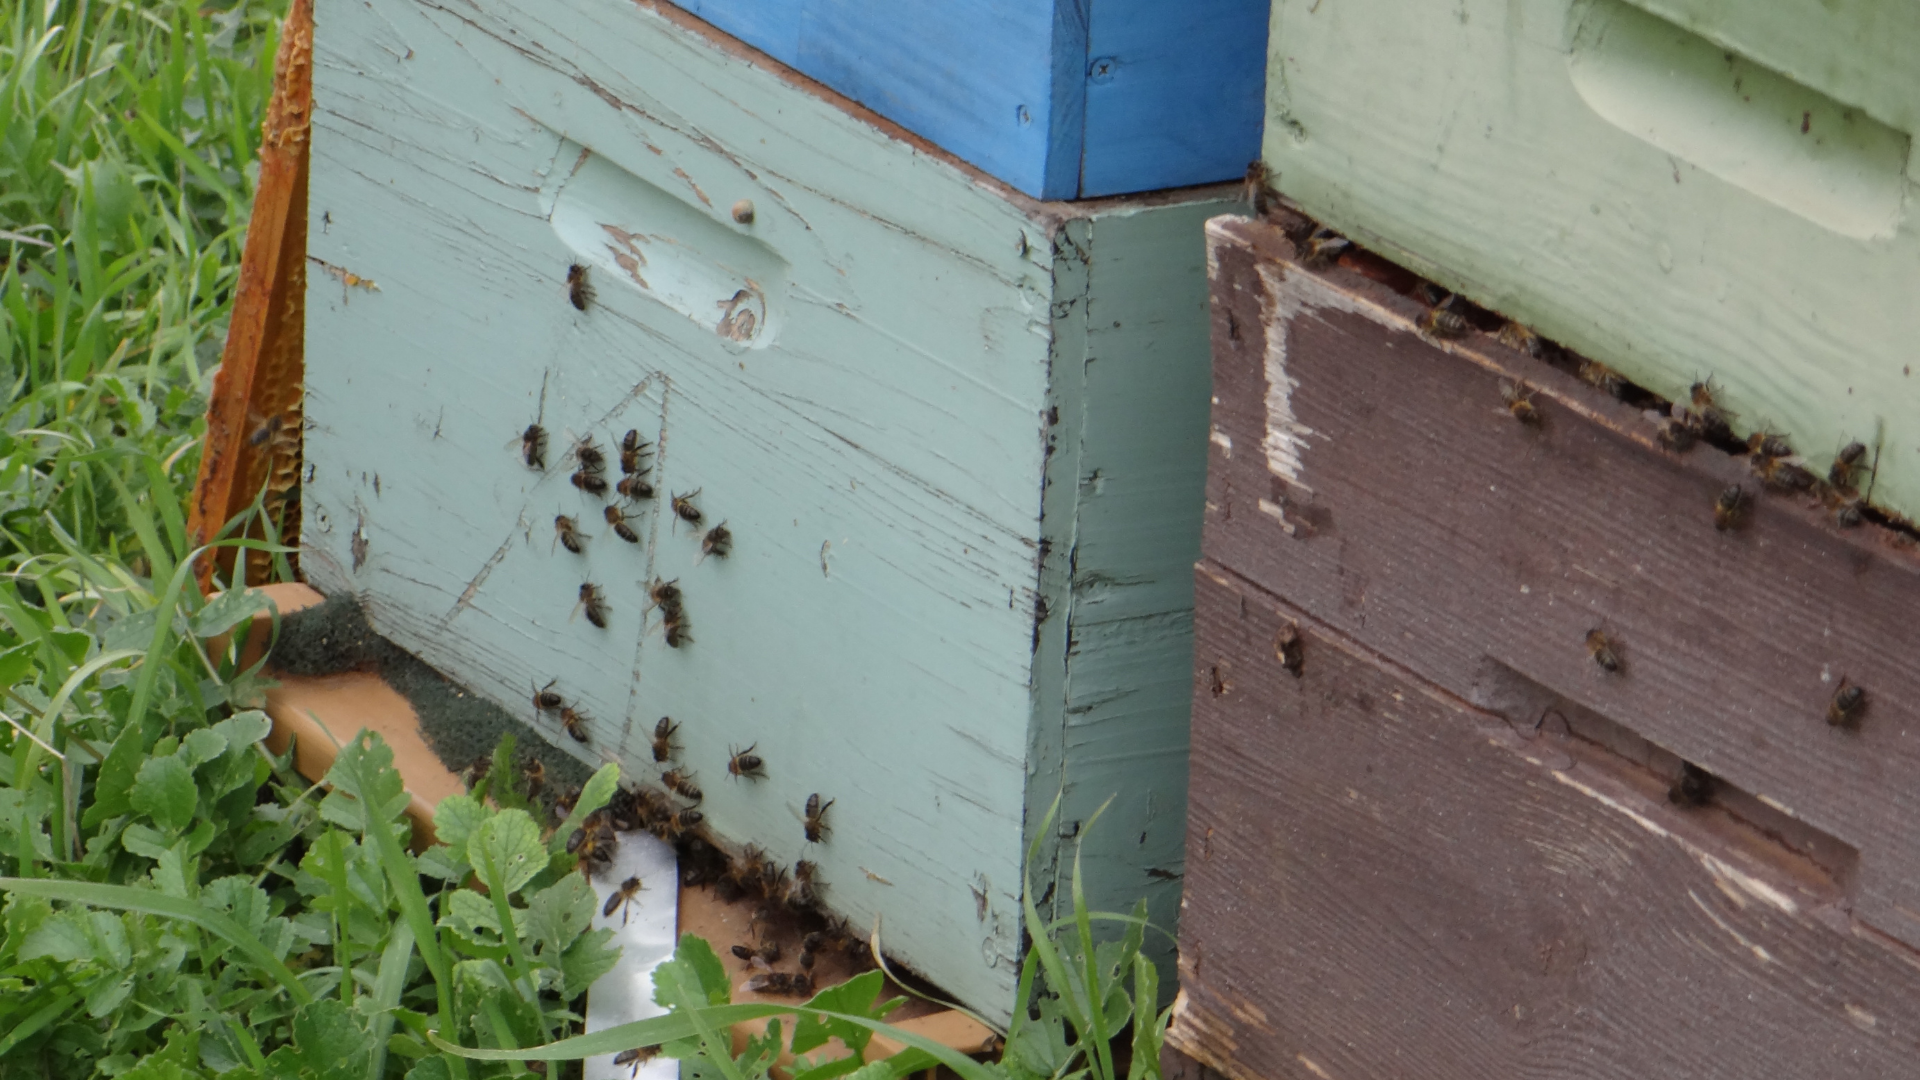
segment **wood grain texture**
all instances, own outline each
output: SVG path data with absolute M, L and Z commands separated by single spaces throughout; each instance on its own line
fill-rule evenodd
M 1506 700 L 1522 684 L 1610 719 L 1662 752 L 1696 763 L 1738 790 L 1859 855 L 1844 875 L 1851 914 L 1879 932 L 1920 945 L 1920 840 L 1909 826 L 1920 811 L 1920 643 L 1920 561 L 1909 538 L 1873 528 L 1838 530 L 1811 499 L 1758 494 L 1746 528 L 1722 533 L 1712 519 L 1716 493 L 1735 481 L 1758 493 L 1741 460 L 1706 447 L 1678 457 L 1654 448 L 1652 421 L 1586 385 L 1478 335 L 1442 344 L 1416 334 L 1412 303 L 1343 269 L 1315 275 L 1286 260 L 1290 249 L 1275 227 L 1222 218 L 1208 226 L 1215 269 L 1215 399 L 1205 547 L 1211 556 L 1450 693 L 1536 724 L 1542 714 L 1531 692 Z M 1826 709 L 1844 679 L 1867 690 L 1870 711 L 1857 727 L 1829 726 Z M 1542 427 L 1518 424 L 1502 407 L 1501 382 L 1516 377 L 1536 388 Z M 1623 670 L 1609 674 L 1589 656 L 1584 639 L 1597 628 L 1616 641 Z
M 307 266 L 306 247 L 310 115 L 312 102 L 312 5 L 310 0 L 294 0 L 284 21 L 260 152 L 260 169 L 227 339 L 209 399 L 206 434 L 196 483 L 188 507 L 188 529 L 196 546 L 210 542 L 230 521 L 264 495 L 263 508 L 282 539 L 298 536 L 301 406 Z M 209 590 L 215 570 L 228 574 L 236 558 L 229 547 L 196 565 L 200 587 Z M 272 572 L 268 560 L 257 553 L 237 576 L 241 584 L 263 581 Z M 256 521 L 246 535 L 264 538 L 265 532 Z
M 1268 7 L 1262 0 L 1205 0 L 1182 4 L 1147 3 L 1142 0 L 970 0 L 941 4 L 894 4 L 863 0 L 674 0 L 686 10 L 839 91 L 1029 195 L 1052 199 L 1099 197 L 1229 180 L 1258 153 Z
M 325 591 L 359 591 L 380 631 L 474 690 L 517 709 L 547 680 L 591 718 L 585 747 L 541 721 L 558 744 L 653 775 L 647 735 L 663 714 L 681 723 L 679 762 L 695 770 L 708 823 L 727 839 L 818 862 L 830 904 L 864 926 L 883 915 L 887 947 L 988 1017 L 1007 1016 L 1018 965 L 1022 859 L 1041 812 L 1066 789 L 1062 835 L 1043 838 L 1038 889 L 1060 871 L 1059 844 L 1110 794 L 1120 800 L 1085 846 L 1095 904 L 1123 908 L 1148 891 L 1167 921 L 1178 897 L 1146 868 L 1177 875 L 1182 822 L 1191 562 L 1197 557 L 1207 384 L 1203 221 L 1226 205 L 1223 190 L 1061 206 L 1031 201 L 873 122 L 870 115 L 670 8 L 610 0 L 561 6 L 327 0 L 317 43 L 313 245 L 318 256 L 380 283 L 376 294 L 317 280 L 310 296 L 307 573 Z M 630 427 L 658 445 L 650 477 L 659 497 L 632 509 L 639 544 L 623 543 L 569 480 L 571 440 L 591 434 L 605 451 Z M 664 509 L 668 495 L 697 491 L 704 527 L 725 521 L 735 538 L 730 557 L 702 559 L 698 533 Z M 693 642 L 670 649 L 645 591 L 652 579 L 678 580 Z M 805 843 L 798 814 L 811 792 L 836 800 L 827 843 Z M 516 436 L 535 420 L 551 433 L 545 472 L 523 465 Z M 574 611 L 582 582 L 600 585 L 611 608 L 605 631 Z M 562 280 L 571 261 L 587 265 L 597 298 L 577 311 Z M 768 779 L 730 780 L 728 752 L 754 743 Z M 555 543 L 554 516 L 582 517 L 584 555 Z
M 1920 280 L 1920 231 L 1911 212 L 1920 101 L 1906 58 L 1920 47 L 1920 19 L 1910 5 L 1794 2 L 1740 5 L 1697 0 L 1473 0 L 1457 5 L 1279 0 L 1273 6 L 1264 155 L 1287 195 L 1359 242 L 1618 370 L 1666 397 L 1683 400 L 1691 383 L 1710 376 L 1742 435 L 1767 428 L 1822 462 L 1853 439 L 1881 448 L 1875 503 L 1920 517 L 1920 365 L 1913 356 L 1920 312 L 1909 300 Z
M 1720 806 L 1688 811 L 1667 801 L 1665 779 L 1584 739 L 1517 731 L 1503 716 L 1476 709 L 1207 560 L 1197 574 L 1196 678 L 1188 878 L 1181 947 L 1183 990 L 1170 1035 L 1175 1047 L 1230 1077 L 1317 1080 L 1394 1076 L 1729 1080 L 1759 1076 L 1907 1077 L 1920 1031 L 1920 963 L 1848 919 L 1836 885 L 1823 871 Z M 1270 644 L 1290 624 L 1303 633 L 1304 663 L 1298 679 L 1278 663 Z

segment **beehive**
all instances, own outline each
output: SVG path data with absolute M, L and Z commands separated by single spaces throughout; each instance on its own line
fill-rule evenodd
M 326 1 L 316 16 L 303 569 L 320 590 L 360 593 L 378 630 L 475 690 L 533 717 L 532 690 L 549 683 L 588 718 L 580 744 L 540 717 L 548 736 L 592 759 L 619 759 L 644 781 L 656 776 L 649 736 L 663 715 L 679 723 L 674 761 L 694 771 L 707 821 L 723 839 L 818 863 L 830 906 L 881 931 L 888 949 L 991 1018 L 1008 1016 L 1020 957 L 1022 860 L 1042 814 L 1064 790 L 1059 830 L 1043 837 L 1033 884 L 1043 904 L 1064 900 L 1062 846 L 1110 796 L 1119 798 L 1084 841 L 1092 903 L 1120 910 L 1147 896 L 1157 923 L 1173 926 L 1181 868 L 1192 583 L 1204 478 L 1208 371 L 1202 221 L 1229 206 L 1220 191 L 1076 204 L 1038 203 L 1000 186 L 670 7 L 616 0 L 534 6 L 491 0 L 455 12 L 410 0 Z M 630 505 L 631 544 L 601 519 L 607 502 L 575 488 L 573 440 L 593 438 L 619 481 L 614 444 L 630 430 L 652 445 L 644 473 L 657 495 Z M 690 638 L 671 648 L 647 589 L 676 580 Z M 807 843 L 798 815 L 811 793 L 833 800 L 825 842 Z M 543 469 L 524 463 L 519 435 L 536 422 L 548 433 Z M 729 751 L 754 746 L 766 778 L 730 778 Z M 723 522 L 734 539 L 727 555 L 702 555 L 703 532 Z M 583 583 L 605 596 L 604 630 L 579 609 Z M 555 516 L 579 519 L 584 554 L 560 545 Z M 594 293 L 576 308 L 565 278 L 577 262 Z M 666 509 L 676 495 L 701 512 L 697 527 Z
M 1099 197 L 1237 178 L 1259 151 L 1268 0 L 1197 0 L 1181 4 L 1133 0 L 982 0 L 952 4 L 908 4 L 871 0 L 675 0 L 681 7 L 1030 195 L 1049 198 Z
M 1265 154 L 1287 192 L 1319 217 L 1430 277 L 1618 369 L 1662 396 L 1684 401 L 1693 382 L 1709 378 L 1741 433 L 1779 432 L 1822 473 L 1836 451 L 1855 439 L 1879 452 L 1873 502 L 1920 516 L 1920 370 L 1911 345 L 1920 333 L 1920 234 L 1910 210 L 1920 170 L 1911 139 L 1920 126 L 1920 94 L 1910 58 L 1920 46 L 1920 8 L 1864 2 L 1728 4 L 1705 0 L 1468 0 L 1451 6 L 1390 0 L 1276 0 L 1272 15 Z

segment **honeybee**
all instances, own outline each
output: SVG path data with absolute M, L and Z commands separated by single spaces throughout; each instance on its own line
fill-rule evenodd
M 663 774 L 661 778 L 662 785 L 685 799 L 696 802 L 703 801 L 703 792 L 692 782 L 692 774 L 683 769 L 673 769 Z
M 1296 678 L 1302 677 L 1304 662 L 1304 643 L 1296 624 L 1289 624 L 1278 631 L 1274 643 L 1275 654 L 1281 665 Z
M 1623 376 L 1607 365 L 1598 361 L 1588 359 L 1581 362 L 1577 371 L 1578 377 L 1589 384 L 1601 389 L 1617 399 L 1624 397 L 1629 385 Z
M 523 774 L 526 781 L 526 798 L 530 801 L 536 799 L 543 788 L 546 780 L 546 769 L 542 760 L 538 758 L 530 758 L 526 763 L 523 769 Z
M 730 751 L 728 770 L 729 775 L 734 778 L 765 779 L 764 760 L 753 752 L 757 746 L 756 742 L 743 749 Z
M 744 988 L 748 991 L 787 996 L 803 996 L 812 994 L 814 988 L 811 976 L 804 972 L 793 973 L 781 972 L 766 972 L 749 979 Z
M 584 466 L 570 475 L 569 479 L 573 486 L 593 496 L 604 498 L 608 490 L 608 486 L 604 478 L 596 473 L 589 471 Z
M 827 811 L 837 800 L 831 799 L 822 802 L 821 797 L 817 792 L 809 795 L 805 805 L 804 834 L 809 842 L 819 843 L 831 832 L 830 828 L 823 819 Z
M 1507 412 L 1516 419 L 1527 426 L 1538 427 L 1543 424 L 1543 417 L 1532 401 L 1535 392 L 1524 379 L 1511 383 L 1503 381 L 1500 385 Z
M 1709 379 L 1694 383 L 1690 388 L 1690 398 L 1691 408 L 1688 414 L 1689 427 L 1700 437 L 1711 442 L 1722 442 L 1731 440 L 1732 434 L 1727 414 L 1718 406 Z
M 803 859 L 794 863 L 792 879 L 785 892 L 785 902 L 790 908 L 801 909 L 811 908 L 817 904 L 819 887 L 816 882 L 817 866 L 813 862 Z
M 1846 445 L 1837 455 L 1830 468 L 1828 480 L 1833 487 L 1845 491 L 1850 491 L 1854 489 L 1856 481 L 1856 471 L 1866 452 L 1865 445 L 1855 440 Z
M 693 525 L 701 524 L 702 518 L 701 512 L 692 500 L 700 493 L 701 489 L 696 489 L 683 495 L 674 493 L 671 498 L 671 506 L 677 518 Z
M 724 522 L 708 530 L 702 538 L 702 548 L 703 556 L 710 555 L 723 558 L 729 555 L 731 548 L 731 534 Z
M 603 918 L 610 918 L 614 911 L 629 906 L 644 887 L 640 877 L 636 875 L 628 878 L 618 886 L 608 897 L 602 909 Z M 622 925 L 626 925 L 630 912 L 623 910 Z
M 586 311 L 596 295 L 588 279 L 588 267 L 579 263 L 571 263 L 568 269 L 566 278 L 568 289 L 569 300 L 577 310 Z
M 604 518 L 611 527 L 616 535 L 626 542 L 637 544 L 641 541 L 636 531 L 627 523 L 627 519 L 622 509 L 614 505 L 608 505 L 604 510 Z
M 777 942 L 768 942 L 757 948 L 744 944 L 735 944 L 729 948 L 732 955 L 753 967 L 763 968 L 779 961 L 783 954 L 781 947 Z
M 604 472 L 606 463 L 605 454 L 599 449 L 591 434 L 577 440 L 572 450 L 572 454 L 582 471 L 596 474 Z
M 666 762 L 671 760 L 673 749 L 672 737 L 677 731 L 679 726 L 668 717 L 662 716 L 656 724 L 651 741 L 654 762 Z
M 672 812 L 659 823 L 658 834 L 662 840 L 669 842 L 677 841 L 689 832 L 699 826 L 704 819 L 704 815 L 698 809 L 686 808 Z
M 677 579 L 670 581 L 663 581 L 656 578 L 649 587 L 649 596 L 652 603 L 666 611 L 679 610 L 682 597 L 681 592 L 677 585 Z
M 1331 264 L 1352 247 L 1351 241 L 1328 228 L 1322 227 L 1313 231 L 1305 241 L 1301 264 L 1309 269 L 1321 269 Z
M 1861 500 L 1856 499 L 1845 502 L 1835 514 L 1835 522 L 1844 528 L 1855 528 L 1863 521 L 1863 504 Z
M 769 860 L 764 852 L 757 845 L 748 844 L 742 848 L 738 856 L 730 864 L 723 878 L 741 892 L 754 892 L 762 890 L 762 884 L 769 871 L 778 872 L 778 867 Z M 760 914 L 756 912 L 756 921 L 762 921 Z
M 535 691 L 531 699 L 536 712 L 551 711 L 561 708 L 564 704 L 564 699 L 556 692 L 551 691 L 551 687 L 557 683 L 557 678 Z
M 1256 159 L 1248 164 L 1244 175 L 1243 196 L 1250 204 L 1256 217 L 1265 217 L 1272 205 L 1280 197 L 1274 183 L 1275 175 L 1262 160 Z
M 1585 638 L 1586 648 L 1594 662 L 1609 673 L 1620 673 L 1623 665 L 1613 641 L 1603 630 L 1597 628 L 1590 631 Z
M 1472 328 L 1471 324 L 1455 310 L 1456 297 L 1448 296 L 1426 311 L 1419 321 L 1419 329 L 1436 338 L 1451 339 L 1463 336 Z
M 1544 343 L 1531 328 L 1511 320 L 1502 325 L 1497 335 L 1498 342 L 1506 347 L 1536 358 L 1540 357 L 1544 351 Z
M 1657 434 L 1658 441 L 1662 447 L 1674 453 L 1684 453 L 1694 446 L 1698 437 L 1696 431 L 1685 422 L 1679 419 L 1668 419 L 1660 428 Z
M 1749 459 L 1750 466 L 1765 488 L 1770 490 L 1784 492 L 1809 490 L 1817 481 L 1817 477 L 1808 470 L 1780 456 L 1768 454 L 1757 454 Z
M 1734 484 L 1724 489 L 1717 498 L 1714 507 L 1714 521 L 1716 529 L 1722 531 L 1734 530 L 1743 527 L 1746 520 L 1749 501 L 1747 494 L 1740 485 Z
M 567 853 L 575 856 L 582 875 L 590 877 L 595 868 L 610 865 L 619 840 L 605 820 L 590 820 L 571 834 L 566 845 Z
M 622 473 L 630 475 L 641 472 L 640 459 L 650 453 L 651 443 L 640 439 L 637 429 L 630 429 L 623 438 L 620 447 L 619 457 Z
M 492 761 L 491 755 L 482 754 L 476 757 L 464 772 L 465 786 L 470 792 L 486 779 L 490 772 Z
M 1669 800 L 1676 805 L 1691 808 L 1696 808 L 1707 805 L 1712 800 L 1715 784 L 1713 776 L 1705 770 L 1690 762 L 1682 761 L 1682 776 L 1670 788 L 1668 794 Z
M 559 543 L 572 553 L 583 555 L 587 536 L 578 532 L 576 520 L 568 515 L 557 515 L 555 519 L 555 531 Z
M 584 744 L 589 742 L 589 738 L 587 725 L 588 719 L 583 713 L 573 707 L 565 707 L 560 710 L 560 722 L 566 733 L 578 742 Z
M 655 1045 L 632 1048 L 621 1052 L 614 1057 L 613 1062 L 614 1067 L 630 1067 L 635 1078 L 641 1065 L 653 1059 L 660 1052 L 660 1045 Z
M 810 972 L 814 966 L 817 952 L 824 946 L 824 935 L 818 931 L 807 933 L 802 941 L 801 950 L 798 955 L 798 963 L 802 969 Z
M 1793 452 L 1791 446 L 1783 436 L 1759 430 L 1748 438 L 1748 453 L 1754 457 L 1771 458 L 1786 458 L 1791 456 Z
M 615 486 L 615 490 L 622 496 L 635 501 L 654 498 L 655 490 L 651 484 L 640 475 L 630 475 L 622 478 Z
M 571 814 L 576 805 L 581 794 L 581 788 L 576 785 L 554 795 L 551 806 L 551 812 L 556 825 L 564 822 Z
M 668 646 L 676 649 L 693 641 L 688 631 L 684 611 L 677 606 L 665 610 L 663 623 L 665 641 Z
M 1850 683 L 1844 676 L 1829 705 L 1826 716 L 1829 724 L 1835 726 L 1849 726 L 1855 724 L 1864 715 L 1867 704 L 1867 697 L 1862 687 Z
M 605 629 L 608 624 L 609 609 L 599 587 L 591 583 L 583 583 L 579 590 L 579 606 L 584 607 L 588 620 L 597 627 Z
M 520 437 L 523 460 L 528 467 L 542 471 L 546 468 L 545 455 L 547 444 L 547 432 L 539 423 L 532 423 L 527 426 Z

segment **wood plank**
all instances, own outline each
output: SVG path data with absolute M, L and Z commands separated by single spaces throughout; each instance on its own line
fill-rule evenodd
M 1911 345 L 1920 335 L 1920 220 L 1907 209 L 1916 175 L 1911 150 L 1920 103 L 1907 58 L 1920 48 L 1920 17 L 1910 5 L 1863 2 L 1730 4 L 1706 0 L 1471 0 L 1414 6 L 1400 0 L 1277 0 L 1273 7 L 1264 154 L 1286 194 L 1362 244 L 1588 355 L 1673 400 L 1710 375 L 1742 434 L 1762 429 L 1783 433 L 1798 450 L 1822 459 L 1855 438 L 1881 450 L 1876 503 L 1920 518 L 1920 370 Z
M 1841 882 L 1722 805 L 1687 810 L 1668 801 L 1666 777 L 1585 738 L 1516 727 L 1419 677 L 1208 560 L 1198 568 L 1195 710 L 1187 888 L 1181 947 L 1183 993 L 1169 1037 L 1178 1049 L 1234 1079 L 1383 1077 L 1746 1078 L 1757 1076 L 1907 1077 L 1920 1033 L 1920 962 L 1848 916 Z M 1272 644 L 1286 627 L 1298 628 L 1305 653 L 1298 678 L 1281 665 Z
M 1205 542 L 1209 555 L 1465 700 L 1512 709 L 1535 708 L 1532 687 L 1612 719 L 1659 750 L 1696 763 L 1734 787 L 1860 854 L 1847 886 L 1854 914 L 1884 933 L 1920 945 L 1920 798 L 1919 564 L 1911 537 L 1872 527 L 1841 530 L 1811 497 L 1761 494 L 1742 460 L 1703 445 L 1682 456 L 1657 449 L 1653 420 L 1540 361 L 1502 348 L 1485 334 L 1440 343 L 1415 332 L 1418 305 L 1343 268 L 1315 275 L 1285 260 L 1289 250 L 1277 227 L 1221 218 L 1209 225 L 1216 271 L 1214 431 Z M 1736 481 L 1756 495 L 1744 529 L 1715 529 L 1715 496 Z M 1866 689 L 1869 711 L 1857 726 L 1830 726 L 1826 711 L 1843 680 Z M 1538 429 L 1518 422 L 1503 409 L 1501 382 L 1517 377 L 1537 388 Z M 1623 670 L 1609 674 L 1591 659 L 1584 641 L 1597 628 L 1616 641 Z

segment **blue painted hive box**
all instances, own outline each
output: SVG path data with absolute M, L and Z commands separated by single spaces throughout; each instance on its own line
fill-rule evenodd
M 1158 926 L 1174 926 L 1181 876 L 1191 655 L 1191 579 L 1203 499 L 1209 380 L 1202 222 L 1233 207 L 1231 189 L 1066 204 L 1036 202 L 968 169 L 670 6 L 619 0 L 477 0 L 456 12 L 423 0 L 322 0 L 317 11 L 308 312 L 303 568 L 321 591 L 358 593 L 382 633 L 590 761 L 617 760 L 640 783 L 660 780 L 650 738 L 662 716 L 677 722 L 671 765 L 691 771 L 715 838 L 817 863 L 827 906 L 881 932 L 888 950 L 991 1019 L 1009 1016 L 1021 957 L 1020 897 L 1026 847 L 1041 844 L 1032 880 L 1044 911 L 1067 902 L 1073 836 L 1110 796 L 1115 804 L 1085 836 L 1084 868 L 1093 905 L 1123 911 L 1145 896 Z M 548 682 L 580 718 L 578 742 L 528 700 Z M 826 836 L 809 841 L 800 817 L 811 795 L 832 801 Z M 732 753 L 752 747 L 765 776 L 731 776 Z M 1036 837 L 1044 812 L 1065 791 L 1059 824 Z
M 1051 199 L 1087 198 L 1223 181 L 1240 176 L 1260 150 L 1269 0 L 967 0 L 944 3 L 902 3 L 895 0 L 674 0 L 679 6 L 1030 195 Z

